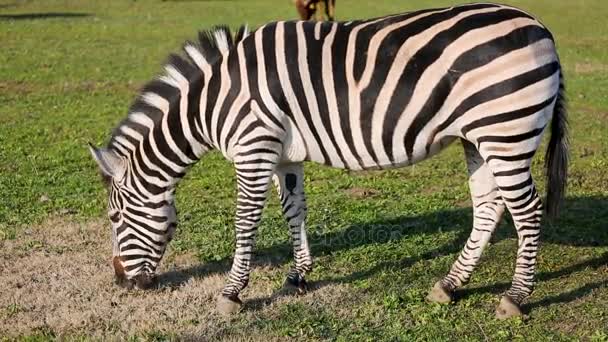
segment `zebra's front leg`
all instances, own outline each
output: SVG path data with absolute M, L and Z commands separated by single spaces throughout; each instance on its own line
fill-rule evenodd
M 231 314 L 239 311 L 242 305 L 239 294 L 248 284 L 257 228 L 260 221 L 267 197 L 276 163 L 271 161 L 265 162 L 260 162 L 260 156 L 254 156 L 248 157 L 244 155 L 235 161 L 238 187 L 237 204 L 235 223 L 236 229 L 236 247 L 232 267 L 229 274 L 229 279 L 218 300 L 217 307 L 218 311 L 224 314 Z
M 275 172 L 274 181 L 278 191 L 283 211 L 283 214 L 289 226 L 293 244 L 295 264 L 288 274 L 287 278 L 286 285 L 295 287 L 300 294 L 306 292 L 307 288 L 307 284 L 305 280 L 305 276 L 312 268 L 313 263 L 308 243 L 305 225 L 307 210 L 303 181 L 304 177 L 303 170 L 303 166 L 300 162 L 293 164 L 289 164 L 279 165 Z
M 447 275 L 436 283 L 427 297 L 429 301 L 441 303 L 450 303 L 453 299 L 453 294 L 456 289 L 468 283 L 475 268 L 478 264 L 483 251 L 500 221 L 505 209 L 505 205 L 500 193 L 493 174 L 473 144 L 463 141 L 464 148 L 469 176 L 469 185 L 473 207 L 473 226 L 472 231 L 463 249 Z

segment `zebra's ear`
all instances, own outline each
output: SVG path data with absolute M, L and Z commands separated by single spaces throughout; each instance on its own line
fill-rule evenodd
M 115 152 L 105 149 L 99 149 L 90 143 L 89 144 L 89 149 L 93 157 L 98 165 L 103 176 L 110 177 L 119 180 L 124 176 L 126 169 L 123 159 L 118 156 Z

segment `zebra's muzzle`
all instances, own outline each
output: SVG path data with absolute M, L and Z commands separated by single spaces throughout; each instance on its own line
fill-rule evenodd
M 128 279 L 125 272 L 123 267 L 119 256 L 115 256 L 113 259 L 113 264 L 115 273 L 114 282 L 115 284 L 128 290 L 135 288 L 145 290 L 152 288 L 156 285 L 156 276 L 146 273 L 142 273 L 137 275 L 131 279 Z
M 135 288 L 143 290 L 147 290 L 155 287 L 157 282 L 156 283 L 156 278 L 154 275 L 146 274 L 148 273 L 144 273 L 138 275 L 131 280 L 135 282 Z
M 124 275 L 120 276 L 116 275 L 114 279 L 115 284 L 128 290 L 135 288 L 143 290 L 147 290 L 152 288 L 156 286 L 157 281 L 155 276 L 147 274 L 140 274 L 131 279 L 126 278 Z
M 115 275 L 114 279 L 114 283 L 119 286 L 128 290 L 130 290 L 134 287 L 135 283 L 135 281 L 131 279 L 127 279 L 125 276 L 121 276 Z

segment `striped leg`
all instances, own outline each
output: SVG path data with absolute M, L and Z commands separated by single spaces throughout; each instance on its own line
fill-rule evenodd
M 501 319 L 521 315 L 519 307 L 523 300 L 531 294 L 534 288 L 536 259 L 540 240 L 540 229 L 542 214 L 542 207 L 541 200 L 536 190 L 530 170 L 531 159 L 533 153 L 529 152 L 506 156 L 501 156 L 481 151 L 493 172 L 502 197 L 513 219 L 518 236 L 518 250 L 515 271 L 511 286 L 501 300 L 496 312 L 497 317 Z
M 293 242 L 295 265 L 290 271 L 287 278 L 287 284 L 296 287 L 299 293 L 305 292 L 307 288 L 305 277 L 306 273 L 312 269 L 312 259 L 306 235 L 305 224 L 307 209 L 304 191 L 304 183 L 303 164 L 293 164 L 279 165 L 276 170 L 274 181 L 278 191 L 284 215 L 288 223 L 290 230 Z
M 452 294 L 455 289 L 464 285 L 469 281 L 472 273 L 479 262 L 482 253 L 499 223 L 504 212 L 505 206 L 491 171 L 473 144 L 463 140 L 462 142 L 464 148 L 469 176 L 469 185 L 473 207 L 473 226 L 471 234 L 464 248 L 448 274 L 441 280 L 437 282 L 427 297 L 430 301 L 442 303 L 446 303 L 452 301 Z
M 217 304 L 220 313 L 232 313 L 238 311 L 242 303 L 238 297 L 239 293 L 247 286 L 250 272 L 250 266 L 253 256 L 255 237 L 268 194 L 276 163 L 272 161 L 267 161 L 256 154 L 238 156 L 235 160 L 238 188 L 236 216 L 235 222 L 236 228 L 236 248 L 232 266 L 227 284 L 224 288 Z
M 497 309 L 497 317 L 502 318 L 507 318 L 515 314 L 520 314 L 518 306 L 533 292 L 535 281 L 535 274 L 536 258 L 540 241 L 540 228 L 542 216 L 542 203 L 535 186 L 528 166 L 526 171 L 521 170 L 518 179 L 523 175 L 524 181 L 518 182 L 510 182 L 508 176 L 500 176 L 501 172 L 496 172 L 498 184 L 502 195 L 513 218 L 518 236 L 518 248 L 516 265 L 511 287 L 506 293 Z

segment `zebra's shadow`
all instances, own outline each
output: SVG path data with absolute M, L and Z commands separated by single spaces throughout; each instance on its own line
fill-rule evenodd
M 322 279 L 310 284 L 310 290 L 314 291 L 328 285 L 349 283 L 369 278 L 390 268 L 407 268 L 418 262 L 446 255 L 456 255 L 462 248 L 470 232 L 472 224 L 472 208 L 459 208 L 452 210 L 438 211 L 427 215 L 411 217 L 404 216 L 393 219 L 353 224 L 344 230 L 330 232 L 312 231 L 309 238 L 313 256 L 323 256 L 372 244 L 385 244 L 418 234 L 432 235 L 440 225 L 446 230 L 458 232 L 452 240 L 438 247 L 418 255 L 377 263 L 373 266 L 344 276 Z M 608 247 L 608 198 L 597 196 L 568 198 L 565 204 L 559 221 L 543 225 L 542 242 L 567 246 L 586 247 Z M 191 279 L 228 271 L 232 260 L 227 258 L 220 261 L 207 263 L 180 270 L 173 270 L 159 276 L 159 287 L 177 287 Z M 527 304 L 523 309 L 528 310 L 536 307 L 573 301 L 590 293 L 593 289 L 608 285 L 605 280 L 582 285 L 578 288 L 570 291 L 548 296 L 538 301 Z M 290 262 L 292 246 L 288 243 L 279 243 L 268 247 L 259 249 L 256 254 L 256 265 L 277 267 Z M 592 268 L 596 269 L 608 265 L 608 253 L 555 271 L 538 273 L 538 278 L 540 282 L 570 275 L 584 269 Z M 484 286 L 460 289 L 456 294 L 456 298 L 462 298 L 481 293 L 501 293 L 508 288 L 509 282 L 501 282 Z M 498 242 L 507 238 L 516 238 L 512 222 L 508 216 L 493 237 L 493 242 Z M 289 293 L 285 291 L 278 291 L 269 297 L 259 298 L 248 301 L 246 309 L 255 310 Z
M 14 21 L 17 20 L 35 20 L 54 19 L 58 18 L 63 19 L 72 19 L 76 18 L 89 17 L 93 16 L 93 14 L 87 13 L 63 12 L 48 12 L 44 13 L 32 13 L 10 14 L 0 14 L 0 20 Z M 3 5 L 6 7 L 11 5 Z M 3 6 L 0 6 L 1 9 Z

